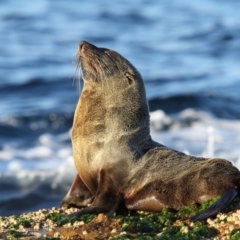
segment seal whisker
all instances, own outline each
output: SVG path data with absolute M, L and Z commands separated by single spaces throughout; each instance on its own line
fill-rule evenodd
M 78 55 L 76 55 L 73 59 L 73 66 L 75 66 L 75 72 L 73 80 L 73 84 L 72 84 L 73 86 L 76 81 L 77 91 L 79 95 L 81 91 L 81 72 L 80 63 L 80 59 Z

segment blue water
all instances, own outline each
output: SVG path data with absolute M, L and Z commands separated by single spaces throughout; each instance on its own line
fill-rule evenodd
M 187 0 L 149 1 L 145 0 L 131 1 L 79 1 L 75 0 L 63 1 L 49 1 L 6 0 L 0 2 L 0 179 L 0 215 L 17 214 L 45 207 L 58 206 L 76 173 L 73 162 L 69 131 L 71 127 L 73 114 L 82 84 L 77 81 L 79 74 L 74 62 L 79 41 L 84 39 L 98 46 L 114 49 L 131 61 L 141 73 L 144 79 L 151 112 L 151 130 L 153 138 L 175 149 L 200 156 L 214 156 L 226 158 L 233 162 L 236 166 L 240 167 L 240 33 L 240 21 L 239 14 L 240 4 L 239 0 L 221 1 L 212 0 L 194 1 Z

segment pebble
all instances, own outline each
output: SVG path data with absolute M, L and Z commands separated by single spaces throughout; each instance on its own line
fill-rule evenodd
M 34 232 L 30 231 L 30 235 L 32 235 L 37 238 L 43 237 L 43 235 L 39 232 Z
M 55 237 L 59 238 L 61 235 L 59 232 L 55 232 L 54 234 L 54 238 Z
M 36 223 L 33 228 L 33 229 L 38 230 L 40 229 L 40 223 Z

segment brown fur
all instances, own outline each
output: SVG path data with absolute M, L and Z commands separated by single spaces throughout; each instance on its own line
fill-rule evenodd
M 123 202 L 128 209 L 151 211 L 160 211 L 164 206 L 178 209 L 193 203 L 198 203 L 222 194 L 228 188 L 238 189 L 240 181 L 240 171 L 229 162 L 221 159 L 206 159 L 189 156 L 166 147 L 152 140 L 149 131 L 149 111 L 143 82 L 141 76 L 135 68 L 118 53 L 108 49 L 98 48 L 86 42 L 82 42 L 78 51 L 84 82 L 84 87 L 75 112 L 72 134 L 73 155 L 78 175 L 75 180 L 81 184 L 73 184 L 62 204 L 67 205 L 85 206 L 85 202 L 93 201 L 91 206 L 79 211 L 77 215 L 88 213 L 111 213 L 117 209 L 119 204 Z

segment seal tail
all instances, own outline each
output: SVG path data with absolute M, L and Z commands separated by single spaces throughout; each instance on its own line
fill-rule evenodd
M 237 190 L 233 188 L 228 188 L 230 189 L 226 189 L 221 197 L 212 205 L 209 208 L 202 212 L 191 217 L 189 218 L 193 221 L 199 221 L 204 220 L 210 217 L 212 217 L 216 215 L 225 208 L 229 205 L 236 196 L 238 193 L 238 191 Z

